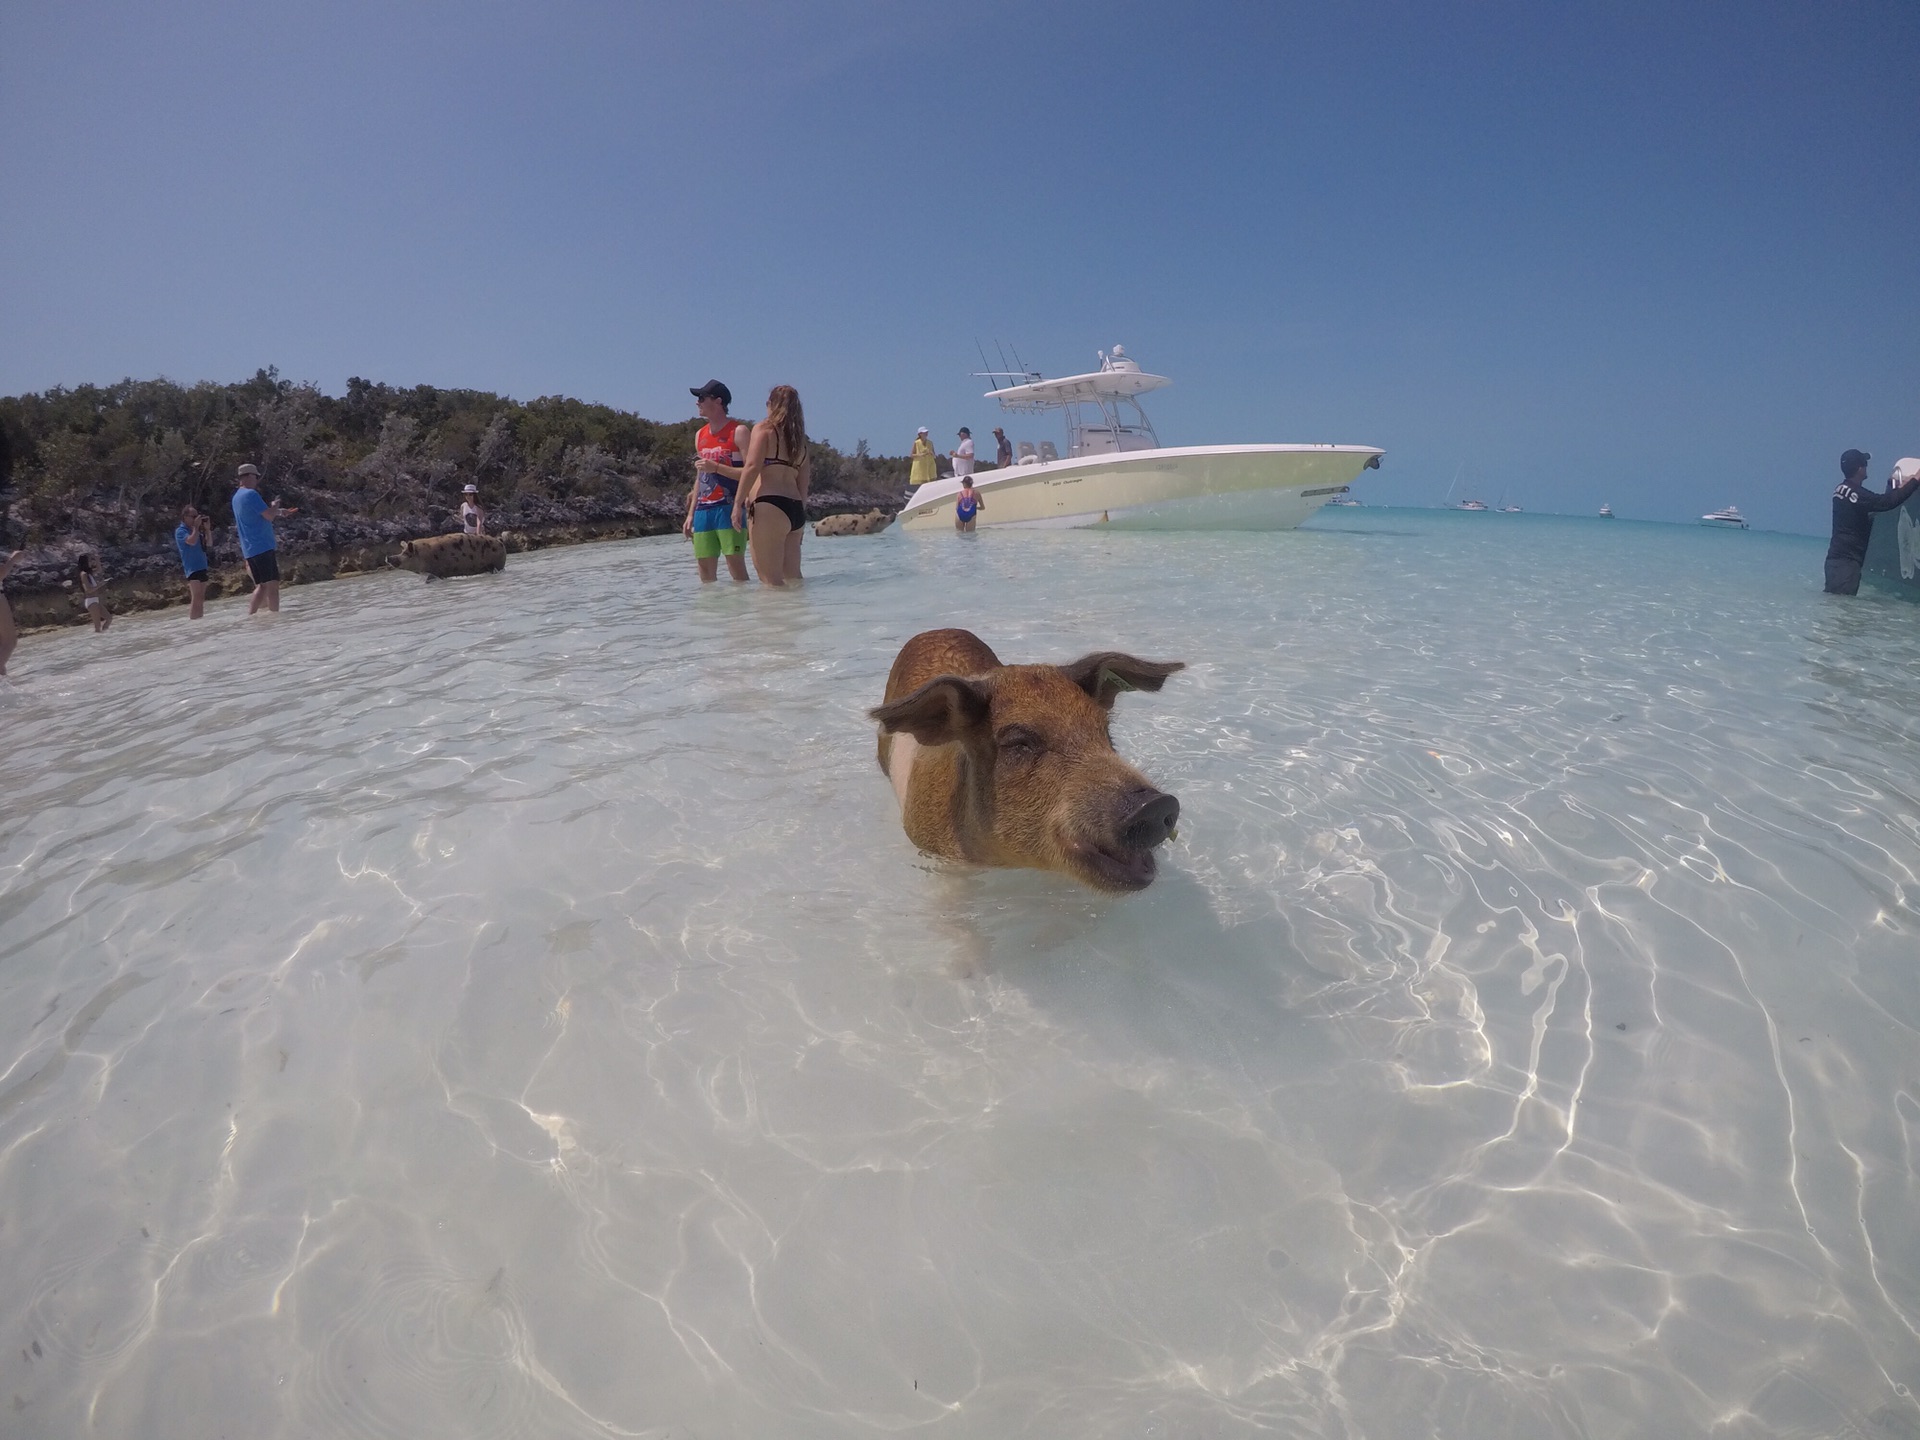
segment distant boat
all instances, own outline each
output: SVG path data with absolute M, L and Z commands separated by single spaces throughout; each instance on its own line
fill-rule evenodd
M 1361 507 L 1364 503 L 1348 493 L 1343 493 L 1327 501 L 1328 506 L 1351 507 Z
M 1475 499 L 1468 499 L 1461 501 L 1457 508 L 1463 511 L 1487 511 L 1489 508 L 1485 502 Z
M 1730 504 L 1722 509 L 1701 516 L 1701 523 L 1724 528 L 1738 528 L 1744 530 L 1749 528 L 1748 522 L 1735 505 Z
M 1598 512 L 1599 518 L 1614 519 L 1615 515 L 1610 503 L 1604 503 Z
M 1504 504 L 1499 507 L 1499 513 L 1510 514 L 1523 513 L 1523 508 L 1516 504 Z

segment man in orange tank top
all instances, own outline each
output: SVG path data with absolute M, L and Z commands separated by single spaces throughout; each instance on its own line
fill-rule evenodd
M 691 539 L 702 584 L 716 581 L 719 557 L 725 556 L 732 579 L 745 584 L 748 578 L 745 560 L 745 534 L 733 527 L 734 501 L 744 469 L 742 423 L 727 416 L 732 397 L 727 386 L 714 379 L 691 391 L 704 423 L 696 436 L 696 472 L 682 532 Z

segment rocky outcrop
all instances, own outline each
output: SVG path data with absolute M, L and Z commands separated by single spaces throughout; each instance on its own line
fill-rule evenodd
M 883 530 L 892 523 L 893 516 L 877 507 L 862 514 L 840 514 L 824 517 L 814 525 L 814 535 L 824 537 L 874 534 Z

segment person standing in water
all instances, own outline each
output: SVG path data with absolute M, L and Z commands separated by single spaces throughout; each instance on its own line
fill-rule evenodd
M 105 606 L 100 581 L 94 573 L 92 558 L 84 553 L 76 561 L 77 576 L 83 598 L 83 609 L 92 626 L 95 633 L 103 633 L 109 628 L 112 616 Z
M 277 541 L 272 521 L 298 512 L 295 508 L 280 506 L 278 499 L 269 504 L 259 493 L 260 473 L 251 463 L 238 467 L 236 490 L 232 504 L 243 560 L 255 587 L 248 609 L 249 616 L 264 607 L 270 612 L 278 613 L 280 574 L 277 558 Z
M 780 385 L 769 393 L 766 416 L 752 430 L 734 515 L 735 529 L 745 528 L 745 514 L 752 514 L 751 547 L 755 569 L 761 584 L 777 588 L 801 581 L 801 547 L 806 525 L 805 503 L 811 482 L 810 458 L 800 398 L 792 386 Z
M 937 476 L 937 462 L 935 452 L 928 437 L 928 427 L 922 426 L 918 430 L 911 452 L 910 485 L 916 487 L 934 480 Z
M 985 506 L 975 490 L 971 476 L 962 477 L 960 490 L 956 498 L 955 511 L 956 532 L 969 533 L 975 530 L 977 516 Z
M 209 518 L 190 504 L 182 507 L 181 520 L 173 535 L 181 561 L 190 598 L 190 619 L 202 619 L 209 575 L 209 563 L 205 548 L 209 542 Z
M 7 663 L 18 643 L 18 631 L 3 587 L 5 579 L 12 567 L 20 558 L 23 552 L 17 550 L 10 553 L 0 564 L 0 678 L 5 676 Z
M 695 438 L 696 472 L 682 532 L 691 539 L 702 585 L 717 580 L 719 559 L 724 555 L 732 580 L 744 583 L 748 578 L 745 559 L 746 536 L 736 517 L 737 497 L 746 462 L 738 439 L 743 423 L 727 416 L 731 401 L 730 389 L 716 379 L 692 390 L 703 423 Z
M 1875 514 L 1897 508 L 1920 488 L 1920 474 L 1898 485 L 1890 478 L 1887 490 L 1877 494 L 1864 488 L 1870 454 L 1851 448 L 1841 456 L 1842 481 L 1832 496 L 1832 536 L 1824 567 L 1825 591 L 1830 594 L 1857 595 Z
M 478 486 L 472 482 L 464 486 L 460 515 L 463 533 L 469 535 L 483 535 L 485 531 L 486 511 L 479 501 Z

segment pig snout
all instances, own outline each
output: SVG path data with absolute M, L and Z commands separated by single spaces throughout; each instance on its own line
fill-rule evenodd
M 1179 802 L 1175 796 L 1157 791 L 1145 791 L 1120 823 L 1119 832 L 1121 843 L 1128 849 L 1146 851 L 1160 845 L 1172 836 L 1179 816 Z
M 1117 795 L 1118 803 L 1106 813 L 1113 818 L 1063 846 L 1068 868 L 1089 885 L 1113 892 L 1139 891 L 1153 881 L 1156 871 L 1154 849 L 1172 837 L 1179 810 L 1178 799 L 1148 786 L 1139 786 Z

